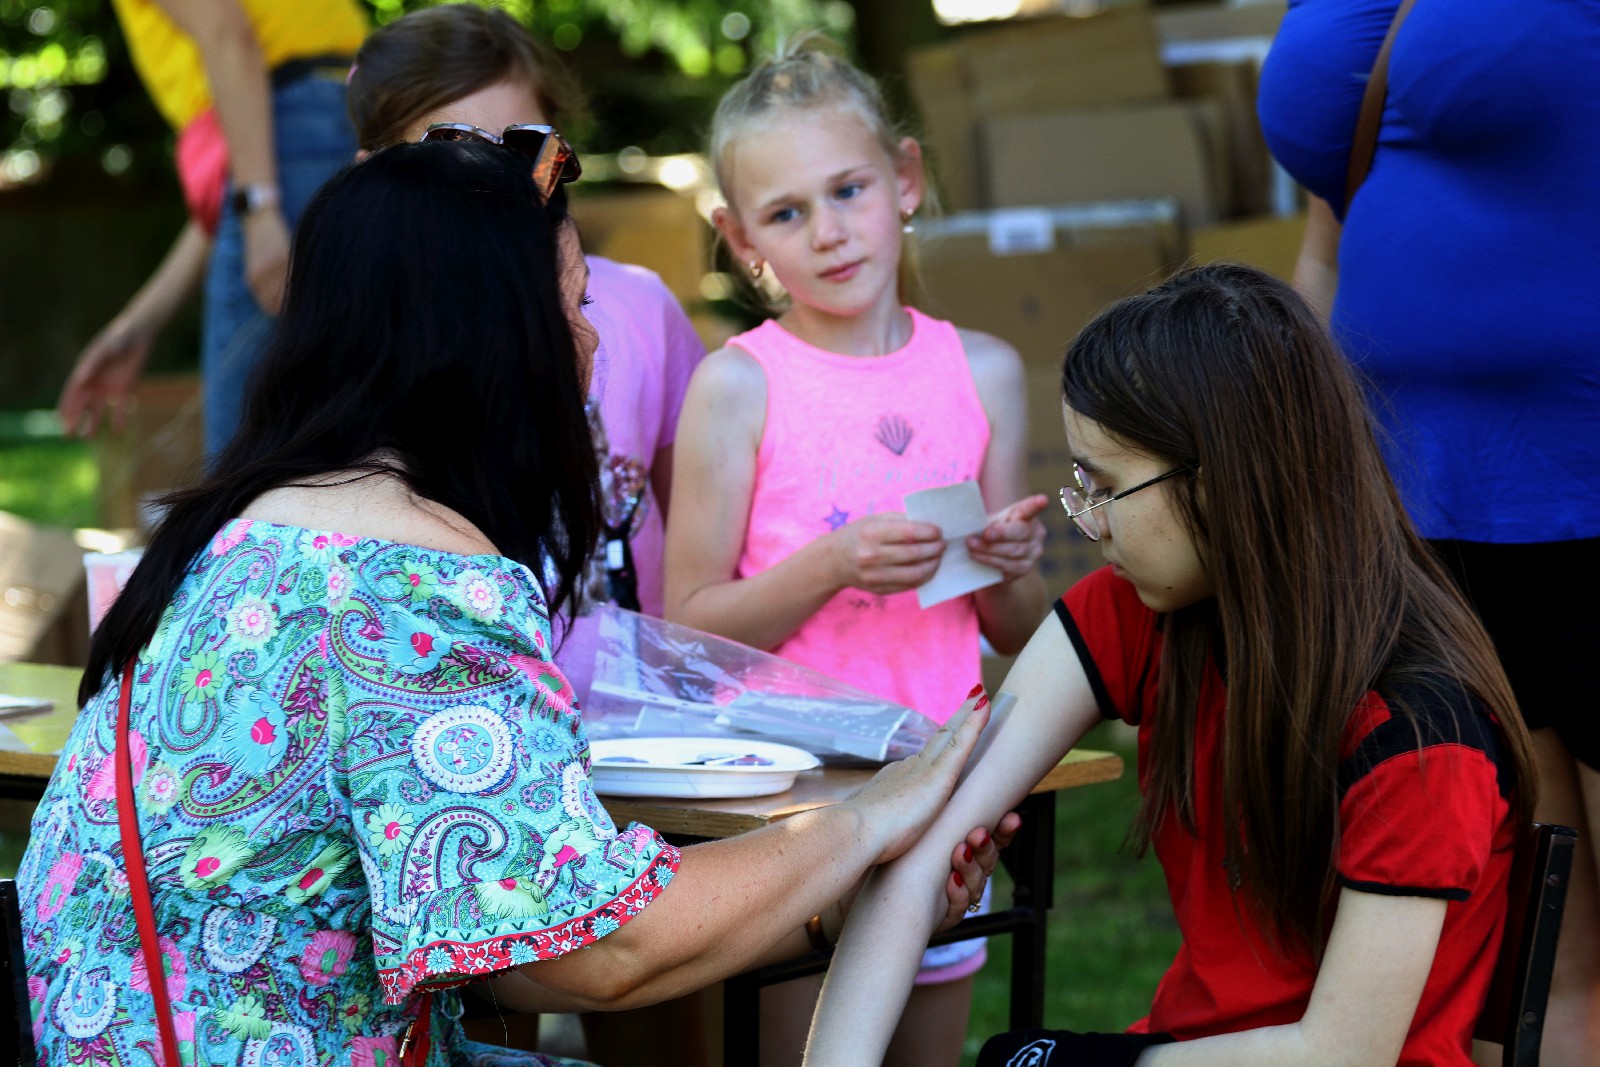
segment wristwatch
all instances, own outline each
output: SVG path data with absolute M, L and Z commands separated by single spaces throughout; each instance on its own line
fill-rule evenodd
M 280 202 L 279 190 L 274 185 L 260 184 L 245 184 L 234 189 L 230 203 L 234 212 L 241 217 L 248 216 L 262 210 L 276 207 Z

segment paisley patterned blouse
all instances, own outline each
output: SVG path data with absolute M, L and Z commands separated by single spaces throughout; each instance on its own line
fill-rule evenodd
M 138 811 L 180 1044 L 186 1065 L 393 1067 L 401 1033 L 435 992 L 514 966 L 557 957 L 613 932 L 655 898 L 677 870 L 678 852 L 639 824 L 619 833 L 590 788 L 588 744 L 566 681 L 551 663 L 548 611 L 537 583 L 524 567 L 500 556 L 470 556 L 235 519 L 197 557 L 136 665 L 130 743 Z M 113 680 L 83 709 L 36 816 L 21 875 L 29 986 L 42 1063 L 148 1065 L 160 1044 L 122 861 L 112 768 L 119 685 Z M 431 1065 L 553 1062 L 538 1056 L 472 1045 L 461 1037 L 459 993 L 452 990 L 431 997 Z

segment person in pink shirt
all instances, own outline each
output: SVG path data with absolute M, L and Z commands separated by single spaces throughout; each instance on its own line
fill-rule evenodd
M 647 269 L 588 255 L 590 278 L 585 311 L 600 337 L 590 394 L 591 424 L 600 452 L 605 532 L 585 584 L 585 609 L 603 600 L 659 617 L 663 609 L 664 517 L 669 504 L 676 425 L 691 373 L 706 352 L 684 312 L 658 275 Z M 348 106 L 363 153 L 394 143 L 419 140 L 430 124 L 458 123 L 496 134 L 512 124 L 568 124 L 581 94 L 561 63 L 505 12 L 456 2 L 413 12 L 373 32 L 358 53 L 348 86 Z M 558 639 L 557 661 L 584 704 L 592 680 L 596 622 L 582 612 Z
M 914 140 L 896 138 L 873 81 L 841 60 L 805 41 L 759 66 L 723 98 L 713 124 L 711 155 L 726 202 L 714 218 L 733 255 L 758 280 L 769 271 L 789 296 L 782 313 L 706 358 L 689 384 L 676 458 L 674 511 L 668 527 L 666 617 L 774 652 L 945 721 L 980 675 L 980 634 L 1003 654 L 1020 650 L 1044 612 L 1039 514 L 1048 500 L 1024 491 L 1025 411 L 1021 360 L 1007 344 L 905 308 L 899 284 L 903 239 L 925 190 L 920 150 Z M 958 951 L 926 963 L 885 1064 L 952 1065 L 959 1061 L 970 1003 L 971 975 L 982 963 L 982 942 L 968 942 Z M 972 557 L 1001 571 L 1001 583 L 924 610 L 914 590 L 934 575 L 947 548 L 939 527 L 908 520 L 903 508 L 908 492 L 976 479 L 992 516 L 987 527 L 965 544 Z M 796 982 L 771 989 L 774 1011 L 763 1011 L 762 1064 L 797 1064 L 817 984 Z

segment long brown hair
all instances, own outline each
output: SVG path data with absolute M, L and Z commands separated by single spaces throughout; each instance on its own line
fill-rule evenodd
M 507 13 L 466 3 L 451 3 L 414 11 L 375 31 L 359 50 L 349 83 L 347 106 L 360 148 L 371 151 L 403 140 L 407 128 L 422 115 L 505 80 L 521 80 L 533 91 L 549 124 L 564 128 L 575 122 L 583 110 L 583 96 L 566 65 Z
M 1167 616 L 1146 790 L 1135 836 L 1142 846 L 1171 817 L 1195 833 L 1195 736 L 1199 682 L 1213 654 L 1227 682 L 1221 774 L 1223 811 L 1240 814 L 1225 827 L 1227 859 L 1264 933 L 1282 948 L 1292 942 L 1319 954 L 1335 879 L 1339 825 L 1337 773 L 1342 741 L 1353 711 L 1367 692 L 1379 689 L 1399 714 L 1412 715 L 1398 695 L 1424 685 L 1461 707 L 1463 695 L 1494 711 L 1516 783 L 1513 805 L 1519 817 L 1531 818 L 1536 793 L 1528 734 L 1488 635 L 1407 517 L 1378 449 L 1370 415 L 1352 369 L 1301 298 L 1287 285 L 1250 267 L 1222 264 L 1184 270 L 1159 287 L 1109 307 L 1077 336 L 1064 359 L 1065 404 L 1126 442 L 1197 474 L 1171 482 L 1176 507 L 1195 538 L 1216 596 Z

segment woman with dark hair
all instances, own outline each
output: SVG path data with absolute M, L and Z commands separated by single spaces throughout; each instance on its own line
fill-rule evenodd
M 1466 1067 L 1501 936 L 1513 846 L 1530 822 L 1535 790 L 1527 732 L 1487 634 L 1407 518 L 1374 440 L 1369 413 L 1350 369 L 1305 302 L 1287 286 L 1254 269 L 1217 264 L 1188 271 L 1099 315 L 1068 348 L 1063 375 L 1064 421 L 1077 472 L 1061 503 L 1111 564 L 1072 586 L 1023 652 L 1003 688 L 1020 699 L 926 838 L 1005 808 L 1103 716 L 1138 726 L 1142 807 L 1134 836 L 1161 860 L 1183 942 L 1146 1015 L 1122 1035 L 1037 1031 L 1000 1035 L 984 1047 L 979 1065 L 1269 1065 Z M 934 919 L 935 854 L 920 845 L 871 878 L 855 904 L 818 1010 L 808 1062 L 833 1067 L 877 1063 L 900 1009 L 920 948 Z
M 460 1035 L 454 985 L 498 974 L 500 1000 L 537 1008 L 620 1007 L 676 996 L 761 961 L 805 952 L 807 917 L 831 911 L 869 867 L 906 849 L 950 791 L 987 714 L 981 706 L 952 722 L 921 755 L 886 769 L 851 800 L 760 833 L 679 851 L 642 825 L 618 832 L 589 786 L 587 744 L 567 682 L 551 662 L 550 617 L 567 604 L 597 531 L 596 466 L 581 403 L 595 341 L 581 314 L 585 276 L 555 170 L 489 145 L 427 143 L 389 148 L 335 176 L 310 205 L 295 239 L 286 309 L 248 400 L 243 424 L 203 486 L 176 495 L 139 568 L 95 635 L 81 713 L 37 814 L 20 878 L 35 1027 L 43 1062 L 346 1063 L 462 1063 L 479 1054 Z M 949 921 L 975 899 L 995 854 L 954 841 Z
M 582 701 L 587 701 L 594 666 L 599 616 L 590 611 L 607 602 L 652 616 L 664 614 L 664 549 L 678 420 L 691 374 L 706 352 L 687 316 L 661 278 L 646 268 L 592 255 L 585 257 L 590 271 L 588 315 L 601 339 L 588 395 L 595 443 L 600 456 L 603 530 L 583 588 L 582 607 L 570 627 L 558 627 L 558 662 Z M 348 87 L 348 107 L 362 152 L 421 138 L 432 123 L 457 123 L 496 132 L 515 124 L 547 124 L 566 130 L 584 110 L 582 92 L 559 57 L 505 11 L 469 3 L 446 3 L 413 11 L 375 30 L 360 50 Z

